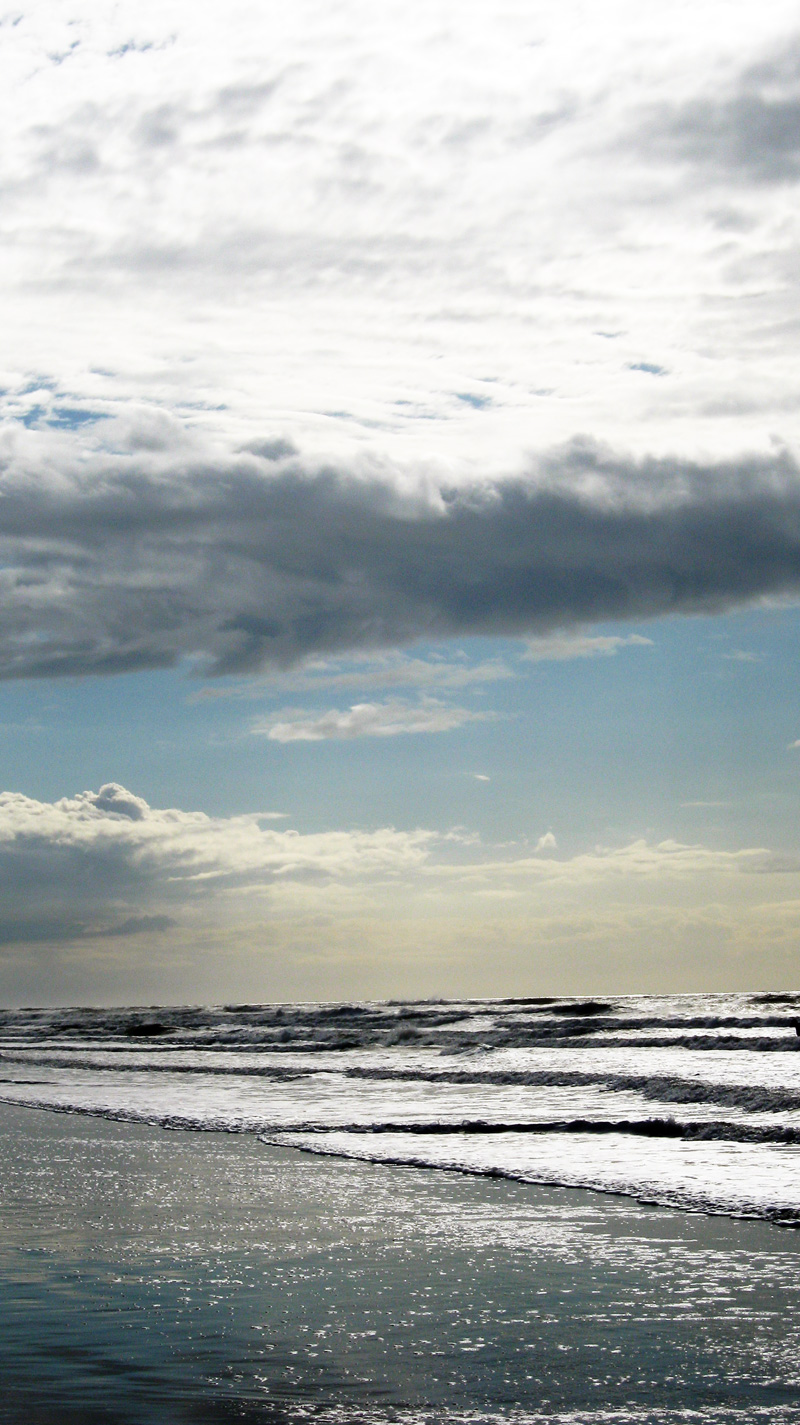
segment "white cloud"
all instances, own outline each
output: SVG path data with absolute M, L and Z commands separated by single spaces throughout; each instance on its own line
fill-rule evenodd
M 526 639 L 526 652 L 521 656 L 527 661 L 564 661 L 587 658 L 615 656 L 621 648 L 630 647 L 652 646 L 652 639 L 634 634 L 625 636 L 611 635 L 592 636 L 581 633 L 566 632 Z
M 337 830 L 310 834 L 275 829 L 263 824 L 273 813 L 218 817 L 171 808 L 157 809 L 113 782 L 94 792 L 87 792 L 45 804 L 18 793 L 0 792 L 0 850 L 7 878 L 33 867 L 43 895 L 49 879 L 66 893 L 79 866 L 77 890 L 92 864 L 99 885 L 111 893 L 124 884 L 157 884 L 166 887 L 225 880 L 259 883 L 278 877 L 353 877 L 394 874 L 422 864 L 433 836 L 426 831 L 400 832 L 388 827 L 373 832 Z
M 541 836 L 532 852 L 501 845 L 490 851 L 463 827 L 444 833 L 384 829 L 301 833 L 273 828 L 258 814 L 216 818 L 178 808 L 152 808 L 143 798 L 114 783 L 48 804 L 11 792 L 0 794 L 0 978 L 6 996 L 33 1001 L 138 1000 L 155 972 L 167 975 L 176 999 L 224 998 L 236 982 L 239 997 L 263 998 L 266 973 L 277 997 L 452 993 L 453 976 L 476 993 L 518 992 L 520 970 L 560 976 L 558 992 L 584 990 L 588 949 L 594 983 L 641 991 L 645 971 L 654 985 L 692 987 L 701 972 L 711 986 L 724 987 L 734 952 L 739 974 L 758 985 L 770 956 L 790 968 L 800 910 L 800 861 L 755 847 L 727 850 L 672 841 L 632 843 L 558 856 L 552 832 Z M 547 945 L 557 946 L 557 958 L 545 972 Z
M 690 25 L 683 8 L 613 0 L 599 8 L 574 0 L 543 7 L 507 3 L 500 24 L 490 8 L 440 0 L 430 7 L 299 0 L 276 17 L 271 7 L 208 0 L 201 21 L 185 0 L 122 0 L 112 7 L 42 0 L 4 25 L 0 59 L 0 114 L 4 135 L 2 272 L 6 349 L 15 354 L 4 384 L 8 416 L 57 421 L 146 401 L 242 445 L 290 439 L 316 451 L 388 450 L 402 460 L 430 457 L 496 472 L 528 446 L 533 429 L 545 445 L 587 429 L 616 442 L 696 450 L 766 442 L 776 413 L 797 432 L 797 412 L 779 275 L 797 247 L 797 206 L 785 196 L 795 174 L 793 43 L 797 10 L 786 0 L 759 9 L 747 0 L 697 0 Z
M 559 859 L 539 855 L 540 851 L 556 849 L 555 837 L 548 833 L 537 841 L 534 855 L 451 866 L 432 865 L 425 867 L 424 874 L 461 880 L 465 883 L 489 882 L 495 886 L 522 881 L 558 883 L 577 887 L 596 883 L 622 881 L 683 881 L 719 875 L 797 873 L 800 863 L 796 857 L 781 857 L 764 848 L 744 848 L 732 851 L 714 849 L 698 844 L 684 844 L 670 839 L 655 844 L 639 839 L 617 848 L 600 847 Z
M 504 859 L 488 858 L 476 834 L 460 826 L 442 834 L 420 828 L 406 833 L 392 828 L 301 833 L 264 824 L 271 813 L 220 817 L 174 808 L 157 809 L 117 783 L 46 804 L 16 792 L 0 792 L 0 860 L 4 884 L 12 897 L 18 892 L 29 897 L 28 885 L 34 885 L 39 899 L 101 896 L 108 900 L 125 893 L 170 895 L 180 901 L 200 890 L 207 893 L 289 883 L 342 883 L 398 878 L 419 887 L 438 880 L 444 888 L 454 879 L 463 884 L 502 886 L 522 882 L 575 885 L 626 880 L 679 880 L 745 873 L 798 873 L 800 862 L 756 847 L 727 851 L 669 840 L 654 844 L 641 839 L 617 848 L 601 847 L 556 859 L 557 841 L 550 830 L 538 838 L 533 854 L 515 855 L 512 846 Z
M 437 733 L 451 731 L 469 722 L 487 718 L 488 714 L 474 712 L 462 707 L 448 706 L 430 700 L 416 706 L 397 700 L 384 703 L 359 703 L 346 710 L 331 709 L 319 714 L 299 713 L 289 717 L 280 715 L 254 723 L 250 731 L 278 742 L 315 741 L 330 739 L 352 739 L 365 736 L 385 737 L 415 733 Z

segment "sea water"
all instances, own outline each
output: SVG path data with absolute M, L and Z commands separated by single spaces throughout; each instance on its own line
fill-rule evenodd
M 243 1132 L 310 1152 L 624 1193 L 652 1203 L 794 1223 L 800 1213 L 800 994 L 621 997 L 603 1001 L 526 999 L 481 1002 L 197 1007 L 105 1010 L 18 1010 L 0 1014 L 0 1097 L 5 1101 L 176 1127 Z
M 0 1192 L 4 1228 L 0 1241 L 0 1419 L 7 1425 L 277 1425 L 540 1425 L 663 1425 L 682 1423 L 800 1422 L 800 1234 L 765 1223 L 641 1206 L 627 1197 L 306 1155 L 243 1135 L 171 1131 L 135 1124 L 7 1107 L 0 1112 Z
M 656 998 L 6 1011 L 0 1029 L 0 1203 L 0 1420 L 15 1425 L 160 1425 L 215 1422 L 487 1422 L 800 1422 L 800 1035 L 800 996 L 733 995 Z

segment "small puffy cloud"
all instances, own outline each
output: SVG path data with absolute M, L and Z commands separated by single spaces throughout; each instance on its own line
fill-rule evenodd
M 381 656 L 361 658 L 345 665 L 334 662 L 300 670 L 305 676 L 305 683 L 298 677 L 293 681 L 297 687 L 341 688 L 352 687 L 388 690 L 405 686 L 423 691 L 450 691 L 468 688 L 478 688 L 514 677 L 513 670 L 498 657 L 470 663 L 466 658 L 456 662 L 452 657 L 429 658 L 415 657 L 391 650 Z
M 526 651 L 522 656 L 525 661 L 566 661 L 578 659 L 615 656 L 622 647 L 652 646 L 652 640 L 640 635 L 601 635 L 593 636 L 582 633 L 561 632 L 526 640 Z
M 109 815 L 125 817 L 133 821 L 143 820 L 148 814 L 150 809 L 144 800 L 135 796 L 117 783 L 110 783 L 103 786 L 97 794 L 88 792 L 75 800 L 78 807 L 83 800 L 84 806 Z
M 346 710 L 330 709 L 320 714 L 300 713 L 289 718 L 264 719 L 253 725 L 252 732 L 266 736 L 271 740 L 285 743 L 297 741 L 320 741 L 330 739 L 351 739 L 367 736 L 389 737 L 403 734 L 448 732 L 469 722 L 485 718 L 488 714 L 476 713 L 462 707 L 444 705 L 432 700 L 415 705 L 396 700 L 383 703 L 358 703 Z
M 548 831 L 538 838 L 534 850 L 538 853 L 547 850 L 553 850 L 557 849 L 557 842 L 556 838 L 552 832 Z

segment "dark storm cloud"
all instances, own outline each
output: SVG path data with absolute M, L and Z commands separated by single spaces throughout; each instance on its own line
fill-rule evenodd
M 706 173 L 714 169 L 720 178 L 743 178 L 759 183 L 789 182 L 800 176 L 800 43 L 795 38 L 777 57 L 746 69 L 728 93 L 701 95 L 682 103 L 658 105 L 643 116 L 635 143 L 651 157 L 659 157 L 702 166 Z
M 93 456 L 64 469 L 68 438 L 26 436 L 28 456 L 8 463 L 0 496 L 0 674 L 5 677 L 72 675 L 169 666 L 185 655 L 202 655 L 215 673 L 246 673 L 325 652 L 396 647 L 425 637 L 534 634 L 604 620 L 715 612 L 765 596 L 800 593 L 800 472 L 788 453 L 703 465 L 680 460 L 624 458 L 584 440 L 542 457 L 526 475 L 447 489 L 402 487 L 399 476 L 362 476 L 242 455 L 217 462 L 190 460 L 180 451 Z

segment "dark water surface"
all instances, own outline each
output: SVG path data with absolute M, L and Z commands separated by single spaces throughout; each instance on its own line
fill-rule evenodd
M 762 1223 L 692 1215 L 598 1194 L 308 1156 L 236 1135 L 179 1132 L 77 1116 L 0 1106 L 0 1419 L 10 1425 L 182 1425 L 186 1422 L 400 1421 L 800 1421 L 800 1233 Z

